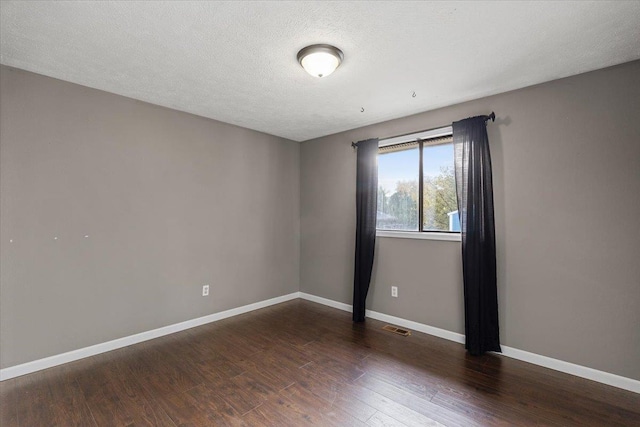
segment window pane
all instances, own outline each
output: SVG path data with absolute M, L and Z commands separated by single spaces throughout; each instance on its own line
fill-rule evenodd
M 418 190 L 419 168 L 419 148 L 415 145 L 407 149 L 379 154 L 378 159 L 378 195 L 377 228 L 385 230 L 403 230 L 418 231 Z
M 453 143 L 437 145 L 424 145 L 423 150 L 423 231 L 460 231 L 460 226 L 458 216 L 455 184 Z

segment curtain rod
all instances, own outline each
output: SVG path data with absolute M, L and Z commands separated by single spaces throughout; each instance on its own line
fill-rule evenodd
M 447 126 L 439 126 L 437 127 L 423 130 L 411 132 L 405 134 L 390 136 L 391 137 L 381 138 L 382 139 L 388 139 L 400 137 L 413 134 L 418 133 L 426 132 L 442 128 Z M 484 120 L 486 123 L 489 119 L 490 120 L 495 123 L 495 114 L 493 111 L 488 115 L 481 116 Z M 358 147 L 356 142 L 352 142 L 351 144 L 354 149 Z

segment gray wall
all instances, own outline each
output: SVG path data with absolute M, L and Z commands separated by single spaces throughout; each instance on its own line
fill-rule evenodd
M 499 119 L 488 126 L 494 169 L 498 279 L 501 337 L 505 345 L 640 380 L 640 60 L 631 63 L 304 142 L 301 151 L 301 291 L 347 303 L 351 302 L 355 224 L 355 155 L 349 143 L 372 137 L 385 137 L 445 125 L 465 117 L 496 112 Z M 379 238 L 368 308 L 464 334 L 461 283 L 460 243 L 452 242 Z M 390 298 L 390 285 L 399 286 L 399 298 Z
M 1 185 L 0 367 L 7 367 L 281 295 L 299 290 L 299 143 L 18 70 L 0 68 Z M 211 284 L 211 297 L 200 296 L 202 284 Z
M 376 136 L 383 137 L 444 125 L 454 120 L 495 110 L 500 118 L 488 126 L 494 165 L 501 331 L 503 344 L 640 380 L 640 267 L 638 245 L 640 236 L 640 62 L 636 62 L 309 141 L 300 145 L 294 142 L 18 70 L 0 69 L 0 364 L 3 368 L 299 290 L 350 304 L 355 216 L 355 156 L 349 142 Z M 369 308 L 456 332 L 463 333 L 460 244 L 453 242 L 379 238 Z M 200 297 L 202 284 L 211 284 L 211 297 Z M 400 286 L 400 298 L 390 298 L 390 285 Z

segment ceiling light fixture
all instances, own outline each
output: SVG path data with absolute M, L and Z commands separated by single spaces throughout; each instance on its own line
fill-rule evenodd
M 334 72 L 336 68 L 340 65 L 344 57 L 343 52 L 339 49 L 333 46 L 325 44 L 318 44 L 314 45 L 308 46 L 298 51 L 297 58 L 301 66 L 310 74 L 315 77 L 325 77 Z

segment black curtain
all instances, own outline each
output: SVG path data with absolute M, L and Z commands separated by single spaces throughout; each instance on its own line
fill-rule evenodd
M 470 118 L 453 123 L 453 137 L 455 161 L 456 186 L 462 237 L 462 252 L 463 268 L 466 348 L 471 355 L 480 355 L 487 351 L 500 351 L 496 275 L 496 254 L 491 159 L 486 124 L 486 115 Z
M 355 261 L 353 302 L 353 322 L 361 322 L 365 320 L 365 304 L 370 282 L 373 263 L 376 231 L 377 189 L 377 182 L 378 178 L 377 169 L 378 139 L 369 139 L 369 140 L 357 142 L 356 208 L 357 219 L 356 228 Z

